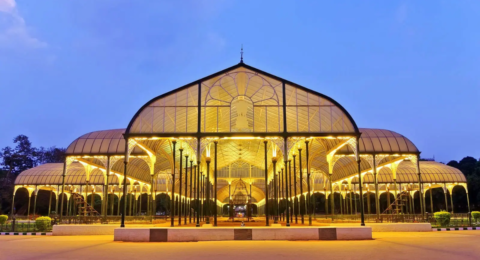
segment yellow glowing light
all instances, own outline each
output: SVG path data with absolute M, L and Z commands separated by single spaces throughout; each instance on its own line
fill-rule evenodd
M 206 150 L 206 157 L 209 158 L 210 156 L 210 145 L 211 144 L 207 145 Z
M 232 137 L 223 137 L 222 139 L 239 140 L 246 140 L 261 139 L 265 139 L 261 137 L 242 136 L 234 136 Z

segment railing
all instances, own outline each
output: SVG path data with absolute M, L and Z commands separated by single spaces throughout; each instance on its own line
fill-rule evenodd
M 379 219 L 376 214 L 365 214 L 365 223 L 430 223 L 434 228 L 441 227 L 480 227 L 480 220 L 473 219 L 469 213 L 457 213 L 451 214 L 450 223 L 444 226 L 439 225 L 431 213 L 426 213 L 424 217 L 420 214 L 380 214 Z M 13 221 L 9 221 L 5 224 L 0 226 L 0 232 L 48 232 L 52 230 L 52 225 L 59 224 L 119 224 L 121 221 L 121 216 L 108 216 L 105 220 L 103 216 L 63 216 L 61 223 L 57 218 L 53 218 L 51 224 L 44 230 L 39 230 L 36 225 L 35 221 L 25 220 L 21 220 L 21 218 L 17 218 Z M 319 222 L 346 223 L 360 223 L 361 219 L 360 214 L 348 215 L 323 215 L 315 214 L 314 219 Z M 169 216 L 164 215 L 160 216 L 125 216 L 125 224 L 140 224 L 163 223 L 169 221 Z M 193 214 L 192 219 L 197 219 Z M 308 215 L 303 216 L 308 220 Z
M 364 214 L 364 221 L 367 223 L 408 223 L 429 222 L 420 214 L 380 214 L 379 218 L 376 214 Z M 349 214 L 345 215 L 341 215 L 335 214 L 335 215 L 316 214 L 311 217 L 318 222 L 349 223 L 361 223 L 361 214 L 356 214 L 351 215 Z M 278 216 L 283 220 L 285 216 L 283 213 Z M 309 215 L 304 215 L 304 219 L 308 219 Z M 301 215 L 298 215 L 297 218 L 301 218 Z M 295 214 L 290 217 L 295 218 Z
M 1 225 L 0 226 L 0 232 L 51 232 L 52 228 L 52 223 L 51 223 L 46 226 L 42 228 L 38 227 L 35 221 L 23 221 L 13 220 Z
M 367 223 L 430 223 L 434 227 L 475 227 L 480 226 L 480 220 L 476 221 L 472 219 L 470 213 L 457 213 L 451 214 L 450 223 L 444 226 L 439 225 L 434 217 L 434 215 L 430 213 L 426 213 L 424 217 L 420 214 L 380 214 L 379 218 L 376 214 L 364 214 L 366 224 Z M 360 214 L 352 215 L 320 215 L 316 214 L 315 218 L 318 222 L 323 220 L 328 222 L 347 223 L 359 223 L 361 220 Z
M 429 222 L 424 218 L 423 218 L 421 214 L 381 214 L 378 216 L 375 214 L 365 214 L 364 219 L 366 223 L 408 223 L 425 222 Z M 347 223 L 351 222 L 356 223 L 361 221 L 361 214 L 347 215 L 318 215 L 318 214 L 314 216 L 316 220 L 320 221 L 323 219 L 327 221 Z
M 105 218 L 102 216 L 63 216 L 62 221 L 58 224 L 115 224 L 121 222 L 121 216 L 108 216 Z M 168 218 L 165 216 L 156 216 L 152 218 L 152 216 L 125 216 L 125 223 L 130 224 L 148 224 L 152 223 L 158 222 L 162 222 L 160 221 L 165 220 Z
M 472 218 L 470 213 L 454 213 L 450 215 L 450 220 L 449 224 L 445 225 L 442 225 L 436 221 L 433 214 L 426 213 L 426 218 L 429 223 L 431 223 L 432 227 L 438 228 L 443 227 L 476 227 L 480 226 L 480 222 L 479 222 Z

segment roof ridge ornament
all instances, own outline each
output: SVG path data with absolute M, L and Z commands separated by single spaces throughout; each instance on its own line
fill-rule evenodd
M 243 43 L 241 46 L 241 53 L 240 51 L 241 55 L 241 58 L 240 63 L 243 63 Z

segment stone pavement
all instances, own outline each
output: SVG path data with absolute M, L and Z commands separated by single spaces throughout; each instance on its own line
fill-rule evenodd
M 343 259 L 436 259 L 480 259 L 480 232 L 474 231 L 450 231 L 448 232 L 381 232 L 373 234 L 375 240 L 363 241 L 235 241 L 213 242 L 165 243 L 139 243 L 113 242 L 113 236 L 77 236 L 67 237 L 45 236 L 0 236 L 0 259 L 66 259 L 70 260 L 79 259 L 175 259 L 240 259 L 244 260 L 263 259 Z

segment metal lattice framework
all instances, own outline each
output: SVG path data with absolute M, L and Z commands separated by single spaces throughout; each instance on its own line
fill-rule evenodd
M 361 175 L 366 186 L 374 184 L 376 177 L 382 191 L 387 191 L 393 183 L 408 184 L 419 189 L 421 184 L 451 186 L 466 184 L 465 176 L 451 167 L 432 162 L 418 162 L 419 150 L 409 139 L 393 131 L 378 129 L 358 128 L 354 120 L 344 108 L 334 100 L 324 95 L 242 63 L 236 65 L 157 97 L 148 102 L 134 115 L 127 128 L 92 132 L 77 138 L 67 149 L 67 163 L 43 165 L 21 173 L 16 182 L 17 187 L 42 187 L 49 189 L 47 185 L 97 185 L 96 189 L 119 190 L 124 181 L 130 187 L 126 192 L 132 192 L 134 184 L 140 187 L 140 193 L 169 192 L 174 188 L 177 197 L 180 186 L 180 164 L 184 174 L 193 172 L 190 166 L 200 165 L 198 174 L 205 176 L 207 171 L 207 161 L 211 161 L 209 182 L 214 183 L 214 166 L 218 172 L 216 186 L 218 204 L 226 203 L 231 195 L 228 191 L 230 185 L 247 182 L 252 188 L 252 200 L 261 205 L 266 202 L 265 188 L 272 183 L 274 172 L 272 161 L 276 160 L 277 173 L 283 168 L 285 172 L 303 191 L 322 192 L 333 192 L 344 189 L 353 190 Z M 296 172 L 288 172 L 284 161 L 294 161 Z M 186 189 L 193 185 L 187 181 Z M 110 189 L 109 185 L 117 188 Z

